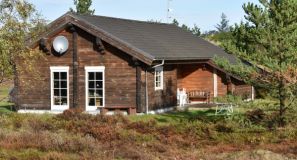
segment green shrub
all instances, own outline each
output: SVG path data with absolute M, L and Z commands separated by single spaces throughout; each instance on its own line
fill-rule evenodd
M 214 98 L 214 102 L 223 103 L 228 103 L 241 104 L 243 100 L 241 96 L 237 96 L 229 94 L 228 95 L 216 97 Z
M 256 100 L 244 103 L 242 103 L 241 102 L 240 107 L 247 109 L 261 109 L 265 111 L 274 111 L 278 110 L 279 104 L 280 103 L 276 100 L 272 99 L 256 99 Z

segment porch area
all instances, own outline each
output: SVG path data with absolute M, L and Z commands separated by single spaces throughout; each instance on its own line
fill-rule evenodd
M 218 87 L 223 88 L 223 86 L 222 85 L 218 86 L 218 80 L 221 80 L 221 78 L 217 76 L 217 72 L 216 69 L 207 64 L 203 63 L 198 63 L 200 64 L 187 64 L 179 65 L 177 68 L 177 99 L 178 103 L 182 106 L 188 104 L 197 104 L 201 103 L 205 104 L 209 104 L 213 102 L 214 98 L 218 96 Z M 221 94 L 228 93 L 222 89 L 221 89 L 220 88 Z

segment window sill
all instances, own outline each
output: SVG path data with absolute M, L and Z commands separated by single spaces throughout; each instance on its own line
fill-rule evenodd
M 163 88 L 155 88 L 155 91 L 159 91 L 163 90 Z

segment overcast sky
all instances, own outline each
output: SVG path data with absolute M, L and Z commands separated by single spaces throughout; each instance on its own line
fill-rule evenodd
M 177 19 L 180 23 L 184 23 L 189 26 L 196 24 L 204 31 L 214 29 L 216 24 L 220 21 L 220 14 L 225 13 L 230 21 L 230 24 L 237 23 L 244 19 L 244 13 L 242 7 L 243 4 L 249 2 L 257 3 L 259 0 L 170 0 L 170 8 L 172 8 L 171 17 Z M 167 0 L 93 0 L 92 8 L 95 9 L 95 14 L 100 15 L 114 17 L 147 21 L 148 20 L 156 20 L 164 22 L 168 21 L 166 17 L 167 5 Z M 33 3 L 45 18 L 51 21 L 54 20 L 68 11 L 70 7 L 73 7 L 73 0 L 28 0 Z

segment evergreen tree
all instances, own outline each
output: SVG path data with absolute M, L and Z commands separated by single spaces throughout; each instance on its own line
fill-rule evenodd
M 221 19 L 220 23 L 216 25 L 217 30 L 220 32 L 228 32 L 229 30 L 229 20 L 228 20 L 226 15 L 223 13 L 222 12 Z
M 70 11 L 73 12 L 81 14 L 93 15 L 95 11 L 96 10 L 91 10 L 90 8 L 92 4 L 92 0 L 74 0 L 74 4 L 76 7 L 76 11 L 73 10 L 75 9 L 70 8 Z
M 191 32 L 191 28 L 184 24 L 182 24 L 181 28 L 186 31 L 189 32 Z
M 201 34 L 200 28 L 199 28 L 195 23 L 193 28 L 188 27 L 187 25 L 183 24 L 180 26 L 179 26 L 179 22 L 175 19 L 173 19 L 172 24 L 177 26 L 178 27 L 182 28 L 184 30 L 188 32 L 190 32 L 196 36 L 200 36 Z
M 239 66 L 227 64 L 221 60 L 217 61 L 219 65 L 223 66 L 228 70 L 235 73 L 240 74 L 243 79 L 252 82 L 256 85 L 260 85 L 267 88 L 279 101 L 279 123 L 283 125 L 285 112 L 291 105 L 295 98 L 297 91 L 297 46 L 297 0 L 259 0 L 261 5 L 256 5 L 252 3 L 243 4 L 243 8 L 246 13 L 245 18 L 248 22 L 236 25 L 232 32 L 234 39 L 225 44 L 224 45 L 227 51 L 235 54 L 242 59 L 246 60 L 256 67 L 247 67 L 244 65 Z
M 195 24 L 194 25 L 194 26 L 191 30 L 192 33 L 196 36 L 200 36 L 201 35 L 201 31 L 199 27 Z
M 179 22 L 175 19 L 173 19 L 172 24 L 177 25 L 175 26 L 179 26 Z

